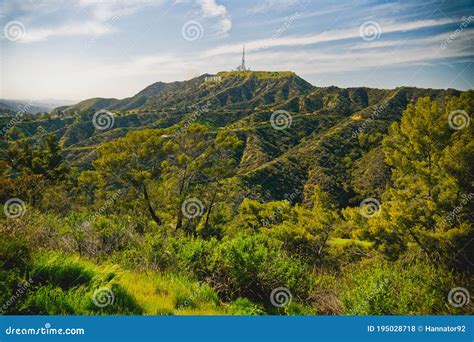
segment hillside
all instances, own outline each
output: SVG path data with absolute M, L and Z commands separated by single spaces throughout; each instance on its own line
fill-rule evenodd
M 186 81 L 168 83 L 158 82 L 147 87 L 132 97 L 120 100 L 116 99 L 96 98 L 86 100 L 74 105 L 56 108 L 50 115 L 55 119 L 29 120 L 20 123 L 10 130 L 10 139 L 38 138 L 38 134 L 54 133 L 65 148 L 67 158 L 71 164 L 87 170 L 95 158 L 97 146 L 104 142 L 123 137 L 128 131 L 145 128 L 170 127 L 177 128 L 189 122 L 202 122 L 214 131 L 223 130 L 235 132 L 244 143 L 240 152 L 238 173 L 247 183 L 255 185 L 265 200 L 291 198 L 299 202 L 307 199 L 314 186 L 318 185 L 335 197 L 341 206 L 357 202 L 368 194 L 362 189 L 372 188 L 374 181 L 378 189 L 383 188 L 385 176 L 365 180 L 363 184 L 358 184 L 354 176 L 375 167 L 382 161 L 371 151 L 376 151 L 391 122 L 398 120 L 406 106 L 424 95 L 438 101 L 461 92 L 454 90 L 440 90 L 403 87 L 391 90 L 365 88 L 315 87 L 292 72 L 247 71 L 243 72 L 220 72 L 215 75 L 205 74 Z M 92 115 L 99 110 L 107 110 L 114 113 L 114 126 L 107 130 L 99 132 L 92 124 Z M 277 130 L 272 127 L 270 119 L 274 110 L 287 110 L 291 118 L 291 124 L 286 129 Z

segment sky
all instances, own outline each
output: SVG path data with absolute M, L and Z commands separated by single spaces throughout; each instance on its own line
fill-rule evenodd
M 474 88 L 474 0 L 444 1 L 423 0 L 407 1 L 328 1 L 286 0 L 236 1 L 212 0 L 72 1 L 0 0 L 0 55 L 1 79 L 0 98 L 41 100 L 50 99 L 82 100 L 93 97 L 123 98 L 132 96 L 150 84 L 159 81 L 168 82 L 185 80 L 202 74 L 230 70 L 240 64 L 243 44 L 246 50 L 246 65 L 252 70 L 293 71 L 315 86 L 321 86 L 394 88 L 400 86 L 414 86 L 428 88 L 453 88 L 462 90 Z

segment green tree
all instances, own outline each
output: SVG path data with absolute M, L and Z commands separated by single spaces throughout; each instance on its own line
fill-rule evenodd
M 60 181 L 65 179 L 69 171 L 69 169 L 62 155 L 62 150 L 54 134 L 50 134 L 42 140 L 40 144 L 33 146 L 31 141 L 27 140 L 23 140 L 10 145 L 6 154 L 6 158 L 13 176 L 20 174 L 35 174 L 44 175 L 50 181 L 55 182 Z
M 433 262 L 441 258 L 449 258 L 462 249 L 462 242 L 472 237 L 473 232 L 468 220 L 468 205 L 461 206 L 456 215 L 456 219 L 445 224 L 452 211 L 459 207 L 462 202 L 462 196 L 472 193 L 472 182 L 465 177 L 473 170 L 468 160 L 472 160 L 474 146 L 472 125 L 459 130 L 452 129 L 449 124 L 449 118 L 454 108 L 472 114 L 474 92 L 470 91 L 457 98 L 450 99 L 444 109 L 428 98 L 420 98 L 416 104 L 410 104 L 405 111 L 400 122 L 392 124 L 388 135 L 384 140 L 386 161 L 392 168 L 392 187 L 384 193 L 381 215 L 375 216 L 370 221 L 377 244 L 386 252 L 394 257 L 412 242 Z M 399 244 L 397 247 L 390 244 Z
M 187 199 L 196 197 L 200 202 L 207 200 L 208 204 L 206 208 L 199 208 L 204 212 L 204 231 L 208 228 L 210 216 L 220 193 L 224 193 L 221 188 L 225 179 L 235 175 L 235 169 L 237 165 L 235 155 L 236 150 L 240 147 L 241 141 L 235 136 L 221 131 L 214 137 L 207 127 L 200 124 L 191 124 L 167 142 L 164 148 L 168 157 L 164 163 L 163 176 L 166 192 L 171 194 L 170 203 L 176 214 L 176 229 L 183 228 L 184 215 L 182 205 Z M 191 220 L 188 220 L 186 230 L 193 230 L 197 227 L 189 225 Z
M 118 191 L 118 189 L 133 190 L 143 196 L 142 199 L 151 217 L 157 224 L 161 224 L 162 220 L 155 210 L 148 190 L 149 184 L 160 179 L 162 171 L 162 164 L 166 157 L 166 153 L 162 150 L 169 136 L 165 130 L 157 129 L 149 129 L 130 132 L 124 137 L 102 145 L 97 151 L 98 157 L 93 163 L 95 171 L 86 171 L 81 174 L 79 181 L 83 184 L 90 184 L 101 189 Z

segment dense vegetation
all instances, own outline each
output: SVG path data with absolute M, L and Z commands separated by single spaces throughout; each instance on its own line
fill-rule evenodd
M 203 77 L 184 82 L 154 84 L 128 100 L 93 99 L 38 117 L 28 117 L 10 126 L 0 144 L 0 199 L 5 208 L 0 214 L 0 300 L 2 314 L 290 314 L 464 314 L 472 312 L 472 304 L 451 305 L 447 296 L 454 287 L 473 288 L 472 178 L 474 154 L 473 125 L 453 119 L 453 111 L 468 120 L 474 108 L 474 91 L 465 92 L 402 88 L 396 90 L 317 88 L 291 73 L 246 72 L 242 73 L 220 73 L 221 81 L 205 82 Z M 94 113 L 103 108 L 114 112 L 114 125 L 106 130 L 96 129 L 92 123 Z M 275 110 L 286 110 L 286 126 L 277 130 L 270 118 Z M 274 297 L 274 290 L 283 288 L 289 300 Z M 114 298 L 101 305 L 100 291 Z M 3 117 L 1 127 L 11 119 Z

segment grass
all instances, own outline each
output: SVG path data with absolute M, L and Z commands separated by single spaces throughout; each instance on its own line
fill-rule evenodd
M 239 298 L 233 302 L 225 303 L 220 301 L 215 291 L 206 283 L 199 282 L 180 275 L 125 269 L 115 264 L 105 263 L 97 264 L 76 255 L 68 255 L 56 252 L 41 252 L 33 255 L 28 276 L 32 278 L 32 284 L 10 314 L 49 315 L 262 315 L 267 313 L 262 305 L 254 303 L 247 299 Z M 295 304 L 287 309 L 287 314 L 307 314 L 302 306 Z
M 226 314 L 226 310 L 225 306 L 220 305 L 216 293 L 207 285 L 194 282 L 184 278 L 173 275 L 163 275 L 156 273 L 148 274 L 138 273 L 130 271 L 121 271 L 118 277 L 118 281 L 128 292 L 133 294 L 138 303 L 143 307 L 145 314 L 152 315 L 168 314 L 179 315 L 221 315 Z
M 29 314 L 45 314 L 64 315 L 79 314 L 83 315 L 112 314 L 124 315 L 132 314 L 155 315 L 222 315 L 227 314 L 228 305 L 221 304 L 214 290 L 207 285 L 180 276 L 161 274 L 155 272 L 147 273 L 123 269 L 119 265 L 107 264 L 98 265 L 77 256 L 67 256 L 59 253 L 49 252 L 36 255 L 32 270 L 33 286 L 26 299 L 23 309 Z M 94 294 L 101 289 L 108 289 L 113 295 L 113 303 L 103 307 L 97 306 L 94 302 Z
M 373 246 L 373 242 L 365 241 L 354 239 L 349 239 L 334 237 L 335 238 L 331 238 L 328 242 L 330 246 L 345 246 L 350 244 L 354 244 L 369 248 Z
M 259 79 L 273 79 L 288 78 L 292 77 L 296 75 L 294 72 L 288 71 L 275 72 L 265 71 L 229 71 L 225 72 L 220 72 L 216 75 L 223 78 L 234 77 L 244 77 L 255 76 Z

